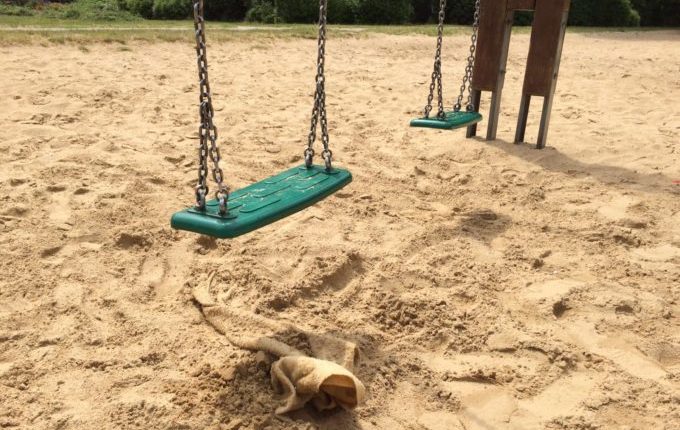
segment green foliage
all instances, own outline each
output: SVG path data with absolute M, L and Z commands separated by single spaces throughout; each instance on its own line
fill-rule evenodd
M 532 12 L 524 11 L 518 11 L 515 13 L 514 20 L 514 25 L 523 26 L 528 26 L 532 25 L 533 21 L 533 14 Z
M 318 21 L 319 11 L 318 1 L 312 0 L 278 0 L 275 2 L 277 14 L 284 22 L 297 23 L 313 23 Z M 329 10 L 332 8 L 329 4 Z
M 149 19 L 153 17 L 153 12 L 154 0 L 119 0 L 119 5 L 121 9 L 126 10 L 136 15 Z
M 269 23 L 279 22 L 300 23 L 314 23 L 318 22 L 319 16 L 319 7 L 318 0 L 250 0 L 250 8 L 246 14 L 246 21 Z M 328 22 L 333 23 L 351 24 L 355 23 L 360 0 L 329 0 L 328 5 Z
M 247 11 L 246 0 L 207 0 L 205 3 L 205 12 L 206 18 L 210 20 L 231 21 L 240 21 L 244 19 Z
M 680 26 L 680 0 L 632 0 L 633 7 L 639 12 L 641 19 L 641 25 L 648 26 Z
M 38 15 L 47 17 L 98 20 L 129 20 L 136 16 L 161 19 L 180 19 L 191 17 L 191 0 L 0 0 L 0 15 Z M 573 26 L 680 26 L 680 0 L 572 0 L 569 24 Z M 352 24 L 356 22 L 371 24 L 436 23 L 440 0 L 329 0 L 328 18 L 330 23 Z M 279 22 L 302 23 L 315 23 L 318 19 L 318 0 L 205 0 L 206 16 L 209 20 L 239 21 L 244 20 L 271 23 Z M 470 25 L 473 19 L 475 0 L 448 0 L 446 14 L 447 24 L 460 25 Z M 532 21 L 532 13 L 520 12 L 515 15 L 515 25 L 529 25 Z
M 437 2 L 432 0 L 412 0 L 413 15 L 412 16 L 412 22 L 421 24 L 429 22 L 432 18 L 433 20 L 436 18 L 438 9 Z
M 572 0 L 569 21 L 569 25 L 584 26 L 636 26 L 640 25 L 640 15 L 633 7 L 630 0 Z
M 370 24 L 403 24 L 410 21 L 412 13 L 412 9 L 411 0 L 360 0 L 359 3 L 357 16 L 359 22 Z
M 351 24 L 356 22 L 359 3 L 359 0 L 329 0 L 328 7 L 328 19 L 329 23 L 334 23 Z M 314 22 L 318 21 L 318 8 L 317 10 L 317 15 L 314 20 Z M 316 4 L 315 0 L 310 0 Z
M 595 24 L 593 22 L 595 1 L 591 0 L 572 0 L 569 18 L 569 25 L 580 26 L 591 26 Z
M 253 0 L 249 10 L 247 11 L 245 19 L 250 22 L 273 23 L 281 21 L 277 14 L 277 11 L 273 3 L 267 0 Z
M 28 7 L 24 6 L 10 4 L 6 4 L 0 3 L 0 15 L 17 16 L 31 16 L 35 14 L 34 10 Z
M 662 19 L 655 23 L 658 25 L 680 27 L 680 0 L 666 0 L 661 2 L 661 13 Z
M 631 0 L 597 0 L 594 10 L 595 11 L 594 24 L 598 26 L 640 26 L 640 16 L 638 12 L 634 10 L 630 1 Z
M 121 8 L 119 3 L 115 0 L 79 0 L 72 3 L 65 4 L 55 3 L 43 4 L 40 6 L 42 15 L 49 18 L 66 19 L 101 20 L 106 21 L 128 20 L 135 19 L 135 15 Z
M 153 17 L 157 19 L 181 19 L 188 18 L 192 13 L 192 4 L 191 0 L 155 0 L 153 6 Z
M 447 3 L 447 12 L 446 16 L 448 24 L 465 25 L 471 25 L 474 18 L 475 6 L 476 0 L 453 0 L 448 2 Z

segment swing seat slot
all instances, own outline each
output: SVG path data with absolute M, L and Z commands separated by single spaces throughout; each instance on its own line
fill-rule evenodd
M 428 118 L 422 118 L 411 120 L 410 127 L 428 128 L 444 130 L 453 130 L 469 126 L 477 123 L 483 120 L 482 115 L 476 112 L 458 111 L 460 112 L 447 112 L 445 118 L 441 119 L 435 116 Z
M 352 174 L 347 170 L 334 168 L 329 172 L 322 166 L 314 166 L 308 169 L 304 166 L 296 167 L 231 193 L 228 202 L 228 215 L 222 217 L 219 213 L 219 203 L 215 200 L 208 201 L 204 211 L 189 208 L 173 215 L 171 221 L 172 228 L 206 235 L 222 239 L 237 237 L 275 222 L 313 205 L 343 188 L 352 181 Z

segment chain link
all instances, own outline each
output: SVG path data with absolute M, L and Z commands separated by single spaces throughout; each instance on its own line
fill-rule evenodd
M 466 90 L 467 90 L 467 100 L 466 109 L 469 113 L 474 110 L 472 91 L 472 82 L 473 76 L 479 25 L 480 17 L 480 6 L 481 0 L 476 0 L 474 17 L 473 22 L 473 30 L 471 38 L 470 52 L 467 61 L 464 78 L 456 104 L 454 106 L 454 111 L 458 112 L 462 109 L 462 105 Z
M 440 0 L 440 8 L 438 18 L 438 30 L 437 45 L 435 55 L 434 67 L 427 104 L 424 110 L 425 118 L 429 118 L 431 112 L 433 108 L 432 104 L 434 99 L 435 87 L 438 93 L 438 112 L 437 117 L 443 119 L 445 115 L 443 97 L 442 72 L 442 60 L 441 55 L 442 51 L 444 27 L 446 11 L 446 0 Z
M 208 168 L 208 158 L 213 162 L 212 177 L 217 185 L 216 199 L 219 203 L 219 210 L 221 215 L 227 215 L 227 203 L 230 189 L 224 184 L 224 175 L 220 166 L 221 156 L 217 141 L 218 136 L 217 129 L 213 122 L 214 112 L 208 76 L 208 67 L 206 41 L 205 35 L 204 4 L 203 0 L 193 0 L 194 23 L 199 81 L 199 111 L 200 115 L 199 138 L 199 152 L 198 183 L 196 187 L 196 207 L 201 210 L 205 210 L 209 188 L 207 184 Z
M 327 25 L 327 10 L 328 0 L 319 0 L 319 22 L 318 45 L 318 53 L 316 83 L 316 88 L 307 147 L 304 153 L 305 162 L 307 169 L 312 166 L 315 153 L 313 146 L 317 136 L 317 126 L 320 122 L 321 128 L 321 139 L 323 147 L 322 158 L 324 159 L 326 170 L 332 170 L 332 152 L 329 148 L 329 138 L 326 107 L 325 76 L 325 56 Z

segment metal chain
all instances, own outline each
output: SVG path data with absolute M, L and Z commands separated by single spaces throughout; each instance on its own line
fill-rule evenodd
M 193 8 L 199 83 L 200 116 L 199 137 L 199 153 L 198 184 L 196 188 L 196 208 L 205 211 L 207 197 L 209 190 L 207 183 L 208 167 L 208 156 L 213 163 L 212 176 L 217 185 L 216 199 L 219 203 L 219 211 L 221 215 L 227 215 L 227 204 L 229 193 L 228 187 L 223 183 L 224 175 L 220 165 L 221 157 L 217 141 L 217 129 L 213 122 L 214 112 L 208 76 L 208 67 L 206 41 L 205 35 L 204 0 L 193 0 Z
M 310 131 L 308 138 L 308 144 L 304 154 L 305 162 L 307 169 L 312 166 L 315 153 L 313 146 L 317 136 L 317 125 L 320 121 L 321 127 L 321 138 L 323 146 L 322 158 L 324 159 L 326 170 L 332 170 L 332 152 L 329 148 L 329 138 L 326 107 L 325 76 L 325 55 L 327 24 L 327 8 L 328 0 L 319 0 L 319 22 L 318 45 L 318 53 L 316 83 L 316 90 L 314 100 L 314 106 L 312 112 Z
M 441 55 L 442 51 L 444 27 L 446 10 L 446 0 L 440 0 L 440 7 L 438 19 L 438 32 L 437 45 L 435 55 L 434 67 L 427 104 L 424 111 L 425 117 L 428 119 L 433 108 L 432 103 L 434 99 L 435 86 L 438 91 L 438 112 L 437 117 L 443 119 L 445 115 L 443 97 L 442 72 L 442 60 Z
M 465 73 L 456 104 L 454 106 L 454 111 L 459 112 L 462 107 L 463 99 L 467 89 L 467 102 L 466 109 L 469 113 L 474 110 L 472 91 L 472 82 L 473 76 L 479 25 L 480 17 L 480 6 L 481 0 L 476 0 L 474 17 L 473 22 L 473 30 L 471 38 L 470 54 L 467 59 L 467 63 Z

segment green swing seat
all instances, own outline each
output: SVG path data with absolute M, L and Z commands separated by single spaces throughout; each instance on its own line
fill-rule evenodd
M 477 123 L 483 120 L 482 115 L 476 112 L 461 111 L 457 112 L 447 112 L 444 118 L 439 118 L 435 116 L 428 118 L 422 118 L 411 120 L 410 127 L 428 128 L 444 130 L 453 130 L 469 126 Z
M 286 171 L 231 193 L 228 200 L 228 214 L 224 216 L 219 214 L 219 205 L 216 199 L 207 202 L 205 210 L 190 208 L 172 215 L 171 224 L 173 228 L 206 235 L 222 239 L 234 238 L 270 224 L 304 209 L 320 201 L 341 189 L 352 181 L 352 175 L 348 170 L 334 168 L 328 172 L 323 166 L 313 166 L 309 168 L 303 165 Z

